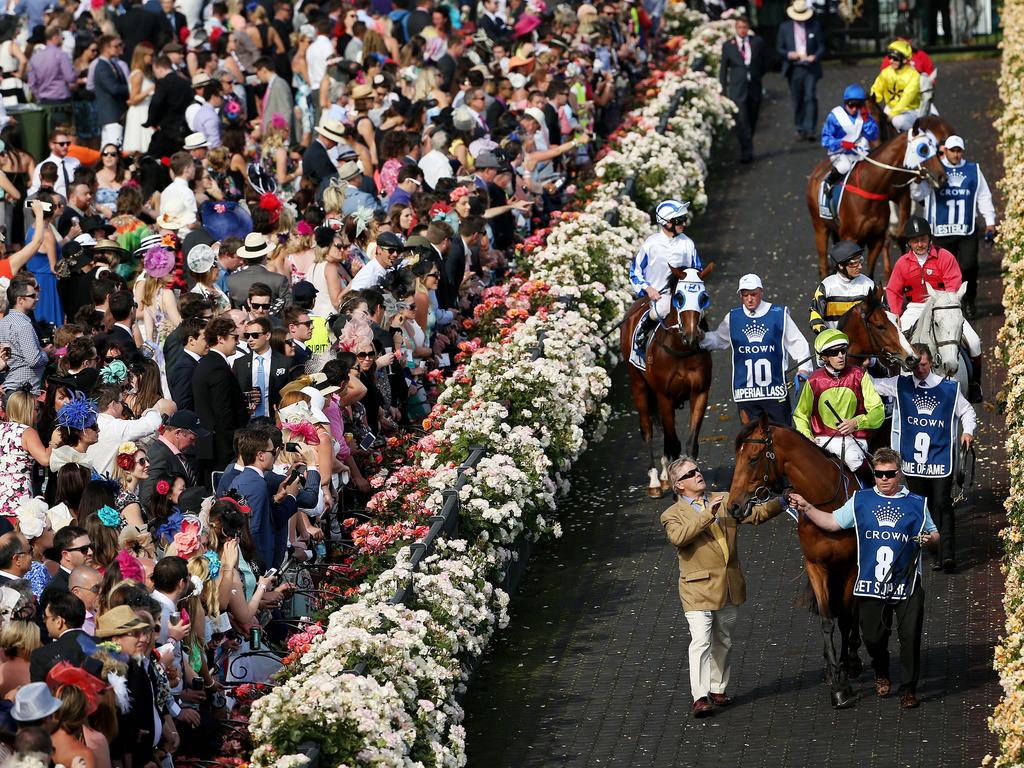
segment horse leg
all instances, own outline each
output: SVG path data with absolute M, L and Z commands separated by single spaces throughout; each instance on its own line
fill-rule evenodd
M 847 673 L 850 678 L 858 678 L 863 671 L 863 664 L 859 656 L 859 649 L 861 642 L 858 617 L 856 608 L 857 604 L 853 596 L 853 590 L 858 575 L 855 563 L 851 568 L 845 580 L 843 592 L 842 610 L 839 617 L 839 622 L 843 645 L 841 660 Z
M 660 482 L 655 468 L 654 447 L 652 437 L 653 427 L 651 419 L 651 390 L 640 372 L 629 371 L 633 398 L 638 411 L 641 432 L 644 441 L 649 451 L 649 474 L 648 496 L 652 498 L 661 498 L 662 494 Z
M 676 431 L 675 420 L 675 405 L 673 399 L 659 392 L 656 397 L 664 435 L 664 454 L 670 462 L 681 456 L 682 446 Z
M 690 401 L 690 418 L 689 422 L 690 436 L 690 454 L 696 459 L 699 451 L 699 436 L 706 410 L 708 399 L 708 390 L 705 389 L 691 396 Z
M 805 559 L 805 566 L 817 604 L 823 643 L 823 654 L 826 666 L 826 680 L 830 688 L 830 697 L 833 708 L 845 708 L 851 706 L 854 702 L 853 694 L 844 670 L 837 660 L 833 639 L 836 623 L 830 608 L 828 577 L 827 569 L 819 563 L 813 563 Z
M 827 253 L 829 245 L 829 229 L 827 224 L 819 218 L 815 220 L 815 243 L 818 254 L 819 268 L 819 275 L 822 280 L 828 275 Z

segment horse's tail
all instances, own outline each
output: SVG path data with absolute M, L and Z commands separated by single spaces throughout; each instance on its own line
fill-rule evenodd
M 845 573 L 829 573 L 827 585 L 828 591 L 829 614 L 833 617 L 839 616 L 844 610 Z M 820 616 L 821 612 L 816 595 L 813 590 L 809 577 L 806 577 L 803 589 L 795 600 L 795 607 L 806 607 L 812 615 Z
M 813 615 L 820 615 L 818 603 L 815 594 L 811 585 L 809 577 L 805 577 L 804 587 L 795 600 L 795 607 L 799 608 L 806 607 Z

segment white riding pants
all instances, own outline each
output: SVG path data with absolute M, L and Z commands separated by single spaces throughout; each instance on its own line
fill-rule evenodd
M 672 309 L 672 300 L 673 296 L 672 292 L 666 291 L 660 295 L 659 299 L 653 306 L 652 320 L 656 318 L 663 321 Z
M 731 635 L 737 619 L 737 606 L 728 605 L 716 611 L 684 611 L 691 635 L 688 652 L 691 692 L 694 700 L 705 697 L 710 693 L 725 693 L 730 679 L 729 657 L 732 643 Z
M 839 173 L 844 175 L 848 173 L 860 159 L 858 155 L 846 152 L 841 152 L 829 155 L 829 159 L 833 166 Z
M 919 110 L 909 110 L 900 114 L 890 118 L 892 124 L 895 129 L 901 132 L 909 131 L 919 116 Z
M 980 338 L 969 322 L 965 319 L 963 325 L 963 341 L 970 357 L 974 358 L 981 355 L 981 345 Z M 907 303 L 900 319 L 900 326 L 901 330 L 908 332 L 918 320 L 924 307 L 924 303 Z
M 840 437 L 814 436 L 814 442 L 820 447 L 844 461 L 850 470 L 856 472 L 861 466 L 867 457 L 867 440 L 848 435 Z

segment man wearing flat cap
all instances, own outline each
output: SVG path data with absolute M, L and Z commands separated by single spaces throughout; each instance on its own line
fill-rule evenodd
M 382 232 L 377 238 L 376 242 L 377 246 L 374 258 L 361 268 L 350 284 L 350 290 L 355 291 L 378 286 L 385 276 L 396 264 L 400 254 L 405 248 L 400 238 L 392 232 Z

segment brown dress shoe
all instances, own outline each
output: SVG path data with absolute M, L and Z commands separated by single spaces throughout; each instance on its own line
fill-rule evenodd
M 713 707 L 708 697 L 703 697 L 694 701 L 692 707 L 692 714 L 694 718 L 701 718 L 709 716 L 713 713 Z
M 726 693 L 710 693 L 709 697 L 713 705 L 722 707 L 731 705 L 733 701 Z
M 890 694 L 891 688 L 891 680 L 887 677 L 875 675 L 875 689 L 878 696 L 882 698 L 886 697 Z
M 921 704 L 915 693 L 911 692 L 905 692 L 900 699 L 900 709 L 911 709 L 916 708 Z

